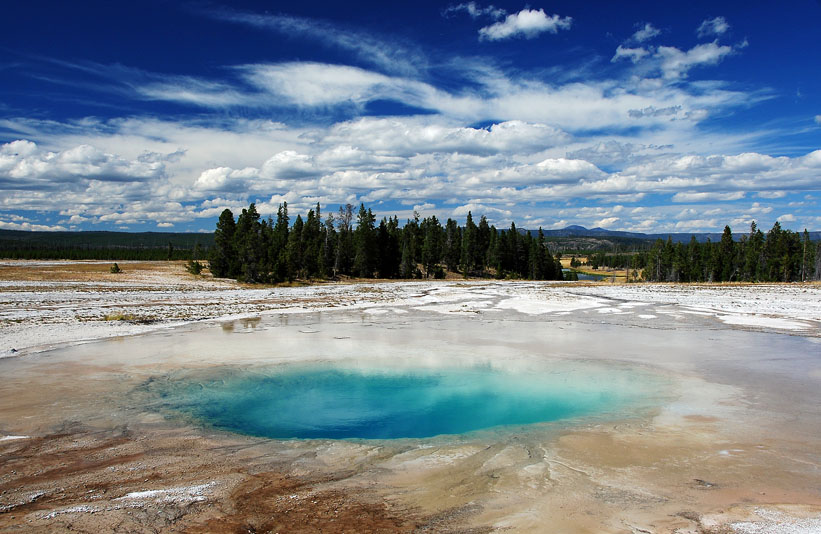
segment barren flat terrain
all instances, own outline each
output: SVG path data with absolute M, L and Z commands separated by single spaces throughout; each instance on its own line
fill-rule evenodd
M 3 262 L 0 266 L 0 527 L 3 531 L 370 532 L 818 532 L 821 528 L 821 285 L 676 285 L 470 281 L 460 282 L 381 282 L 266 288 L 187 275 L 181 263 L 121 263 L 124 273 L 110 275 L 108 262 Z M 418 439 L 378 440 L 273 440 L 227 432 L 171 411 L 157 393 L 159 384 L 312 361 L 388 367 L 478 365 L 519 372 L 556 365 L 636 371 L 664 385 L 639 408 L 605 416 Z

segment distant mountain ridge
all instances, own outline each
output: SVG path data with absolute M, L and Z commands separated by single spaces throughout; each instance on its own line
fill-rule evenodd
M 635 232 L 609 230 L 599 227 L 590 229 L 577 225 L 571 225 L 562 229 L 548 230 L 543 230 L 544 236 L 549 237 L 611 237 L 628 238 L 642 240 L 652 240 L 661 239 L 666 240 L 669 236 L 674 243 L 682 242 L 687 244 L 694 236 L 698 242 L 704 242 L 708 240 L 715 242 L 721 239 L 723 233 L 655 233 L 651 234 Z M 810 231 L 809 236 L 812 241 L 821 240 L 821 231 Z M 738 240 L 744 235 L 748 235 L 749 231 L 744 232 L 733 232 L 734 239 Z M 538 231 L 528 230 L 534 235 Z M 767 229 L 761 228 L 762 232 L 766 233 Z

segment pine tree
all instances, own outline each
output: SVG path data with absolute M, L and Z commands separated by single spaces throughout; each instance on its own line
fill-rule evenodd
M 457 223 L 453 220 L 449 218 L 446 223 L 445 232 L 444 255 L 444 260 L 448 270 L 452 272 L 458 272 L 461 255 L 461 233 Z
M 490 230 L 488 248 L 484 264 L 485 264 L 486 268 L 491 268 L 498 271 L 499 265 L 498 261 L 499 233 L 494 225 L 491 225 Z
M 475 259 L 477 255 L 477 228 L 473 220 L 471 212 L 469 211 L 467 217 L 465 226 L 462 237 L 462 248 L 460 262 L 461 270 L 466 278 L 475 269 Z
M 397 217 L 383 218 L 376 229 L 374 214 L 361 203 L 355 229 L 352 224 L 353 210 L 351 204 L 341 207 L 337 219 L 330 213 L 323 224 L 320 204 L 308 211 L 306 221 L 299 215 L 289 228 L 288 205 L 282 202 L 275 218 L 262 221 L 253 203 L 235 220 L 230 210 L 223 211 L 216 225 L 213 246 L 208 253 L 213 276 L 231 277 L 249 282 L 281 281 L 296 278 L 323 278 L 330 275 L 349 274 L 365 277 L 421 277 L 420 261 L 426 276 L 445 277 L 441 261 L 451 270 L 461 269 L 465 276 L 484 273 L 487 267 L 494 268 L 498 278 L 562 279 L 560 254 L 551 255 L 542 228 L 536 233 L 519 231 L 513 221 L 509 230 L 499 231 L 482 216 L 478 226 L 473 223 L 472 213 L 468 213 L 464 229 L 449 218 L 444 228 L 434 215 L 419 222 L 418 213 L 400 229 Z M 632 268 L 634 280 L 641 268 L 645 280 L 679 282 L 712 281 L 803 281 L 821 278 L 821 245 L 811 241 L 809 231 L 800 233 L 782 229 L 778 221 L 765 236 L 752 221 L 749 235 L 735 241 L 729 226 L 725 226 L 720 242 L 699 243 L 692 235 L 688 245 L 658 239 L 650 250 L 626 254 L 597 252 L 589 257 L 589 265 Z
M 478 271 L 483 272 L 487 265 L 488 252 L 490 247 L 491 235 L 491 230 L 488 224 L 486 217 L 482 214 L 477 230 L 477 248 L 474 263 Z
M 764 245 L 765 276 L 768 281 L 778 281 L 782 279 L 786 268 L 784 242 L 780 223 L 776 221 L 772 229 L 767 233 Z
M 647 264 L 645 271 L 646 276 L 649 281 L 662 281 L 663 264 L 662 259 L 662 255 L 664 248 L 664 242 L 658 237 L 648 255 Z
M 415 277 L 416 265 L 413 259 L 413 236 L 409 233 L 403 231 L 402 238 L 402 253 L 400 267 L 400 277 L 407 279 Z
M 718 264 L 718 275 L 716 281 L 730 281 L 733 277 L 735 273 L 735 247 L 730 227 L 726 225 L 723 232 L 719 247 Z
M 287 247 L 287 279 L 292 280 L 296 278 L 303 278 L 305 274 L 302 268 L 303 264 L 303 243 L 302 236 L 304 227 L 304 223 L 299 213 L 292 227 L 289 232 Z
M 512 222 L 509 230 L 506 234 L 508 242 L 507 250 L 508 254 L 508 265 L 506 269 L 510 272 L 514 273 L 516 277 L 523 277 L 527 267 L 526 262 L 523 266 L 524 253 L 523 255 L 523 242 L 514 222 Z
M 250 283 L 262 282 L 262 259 L 263 253 L 262 246 L 260 217 L 253 202 L 248 209 L 244 209 L 238 218 L 236 228 L 235 239 L 240 265 L 239 274 L 243 281 Z
M 336 220 L 338 233 L 337 238 L 336 254 L 334 266 L 334 272 L 335 276 L 339 274 L 351 274 L 351 270 L 353 255 L 352 224 L 353 216 L 353 206 L 347 203 L 344 208 L 340 206 L 339 211 L 339 215 Z
M 744 257 L 744 279 L 750 281 L 758 281 L 762 279 L 763 269 L 763 258 L 764 236 L 762 232 L 758 230 L 755 221 L 752 221 L 750 232 L 746 245 Z
M 221 278 L 235 277 L 237 274 L 237 253 L 235 247 L 235 237 L 236 225 L 233 214 L 230 209 L 225 209 L 221 214 L 217 223 L 214 235 L 214 245 L 210 251 L 209 266 L 214 277 Z
M 821 241 L 819 241 L 816 246 L 814 254 L 814 273 L 812 279 L 816 281 L 821 280 Z
M 807 280 L 812 278 L 812 274 L 807 272 L 812 265 L 812 260 L 808 256 L 808 252 L 811 253 L 812 249 L 811 243 L 807 229 L 805 228 L 803 233 L 802 246 L 801 276 L 801 281 L 804 282 Z
M 357 224 L 357 228 L 354 232 L 354 247 L 355 251 L 354 262 L 354 271 L 357 276 L 365 278 L 369 278 L 373 277 L 376 264 L 376 255 L 377 249 L 376 244 L 375 219 L 370 209 L 365 209 L 364 204 L 360 204 Z
M 323 247 L 324 269 L 324 273 L 331 273 L 334 279 L 336 277 L 335 264 L 337 240 L 337 236 L 335 228 L 335 220 L 333 214 L 329 212 L 324 225 L 324 243 Z
M 395 278 L 399 276 L 399 271 L 401 260 L 401 231 L 398 227 L 398 219 L 394 217 L 387 219 L 383 217 L 377 230 L 377 246 L 378 252 L 377 269 L 379 277 L 384 278 Z
M 268 258 L 270 275 L 270 279 L 275 282 L 282 282 L 289 278 L 288 263 L 288 252 L 287 248 L 289 235 L 289 220 L 287 202 L 283 202 L 278 208 L 276 221 L 273 226 L 270 237 Z
M 303 249 L 302 264 L 302 270 L 307 278 L 321 277 L 324 276 L 324 271 L 323 258 L 321 254 L 324 237 L 321 226 L 321 208 L 317 202 L 316 211 L 310 209 L 303 229 L 302 242 Z
M 441 225 L 435 216 L 431 216 L 423 221 L 422 226 L 424 230 L 424 239 L 422 247 L 422 263 L 425 270 L 425 277 L 427 278 L 432 274 L 434 267 L 438 265 L 441 259 L 442 253 L 442 237 L 443 231 Z
M 686 250 L 683 244 L 679 242 L 674 246 L 673 261 L 671 272 L 671 281 L 676 282 L 682 282 L 687 281 L 687 273 L 688 271 Z

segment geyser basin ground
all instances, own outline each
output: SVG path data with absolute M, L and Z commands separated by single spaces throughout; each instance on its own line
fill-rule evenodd
M 538 369 L 511 371 L 490 366 L 383 368 L 331 365 L 293 365 L 264 370 L 245 371 L 228 370 L 212 378 L 197 376 L 175 381 L 151 382 L 153 394 L 160 397 L 163 408 L 192 415 L 197 422 L 225 430 L 268 438 L 392 439 L 399 438 L 427 438 L 444 434 L 460 434 L 496 427 L 521 430 L 522 425 L 583 418 L 594 419 L 621 418 L 632 415 L 649 402 L 649 391 L 661 392 L 660 378 L 649 374 L 600 364 L 556 362 Z
M 33 344 L 84 339 L 98 332 L 125 334 L 146 326 L 160 332 L 0 358 L 0 531 L 50 532 L 166 532 L 267 532 L 413 532 L 472 531 L 592 533 L 657 532 L 818 532 L 820 523 L 821 367 L 819 336 L 821 291 L 813 285 L 759 286 L 574 285 L 570 287 L 536 283 L 411 283 L 216 291 L 199 288 L 132 287 L 131 270 L 93 294 L 82 284 L 44 293 L 41 285 L 1 293 L 12 322 L 3 324 L 0 339 L 13 348 L 31 332 Z M 321 367 L 401 374 L 412 368 L 436 374 L 444 369 L 489 368 L 498 373 L 541 375 L 558 365 L 569 372 L 612 369 L 658 379 L 637 399 L 610 411 L 544 423 L 508 426 L 428 438 L 361 440 L 268 439 L 214 429 L 191 415 L 169 409 L 157 393 L 196 382 L 269 375 L 272 368 Z M 152 325 L 110 324 L 93 319 L 113 310 L 161 319 Z M 172 329 L 164 322 L 187 317 L 212 317 L 227 310 L 244 315 Z

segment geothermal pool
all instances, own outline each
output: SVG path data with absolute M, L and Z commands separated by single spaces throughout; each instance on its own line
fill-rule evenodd
M 557 362 L 538 371 L 519 372 L 496 369 L 486 365 L 463 367 L 427 368 L 423 367 L 389 368 L 332 365 L 288 366 L 265 370 L 242 371 L 228 370 L 211 378 L 196 377 L 164 382 L 153 390 L 165 411 L 189 414 L 199 423 L 223 430 L 270 438 L 386 439 L 405 438 L 425 438 L 448 434 L 461 434 L 484 429 L 514 430 L 528 424 L 623 416 L 643 406 L 652 390 L 661 388 L 659 379 L 647 373 L 590 363 L 580 365 Z
M 472 527 L 518 532 L 608 532 L 709 532 L 710 525 L 763 524 L 778 516 L 780 522 L 816 521 L 800 532 L 818 532 L 821 356 L 816 320 L 718 313 L 673 302 L 684 289 L 656 303 L 671 287 L 578 286 L 593 296 L 576 296 L 539 284 L 448 284 L 427 288 L 390 306 L 316 311 L 309 299 L 292 301 L 282 313 L 240 316 L 0 359 L 0 510 L 0 531 L 8 526 L 33 532 L 131 530 L 226 531 L 292 531 L 294 524 L 359 527 L 366 516 L 386 532 L 436 531 Z M 780 310 L 813 288 L 784 287 L 770 293 L 742 293 L 765 310 Z M 725 309 L 736 305 L 740 288 L 687 290 L 700 298 L 721 290 Z M 385 298 L 382 292 L 351 289 L 350 298 Z M 417 285 L 389 285 L 379 291 L 416 291 Z M 813 292 L 800 305 L 811 308 Z M 748 329 L 727 317 L 747 320 Z M 315 300 L 327 306 L 327 294 Z M 756 332 L 765 323 L 776 327 Z

